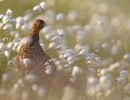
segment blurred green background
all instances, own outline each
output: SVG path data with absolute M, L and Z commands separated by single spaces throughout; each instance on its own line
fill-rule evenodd
M 14 17 L 19 16 L 24 14 L 27 9 L 31 9 L 36 5 L 40 3 L 40 2 L 44 0 L 0 0 L 0 13 L 5 13 L 7 9 L 8 8 L 12 9 L 14 12 Z M 49 6 L 49 8 L 51 8 L 55 10 L 57 12 L 62 12 L 67 13 L 70 9 L 74 9 L 82 12 L 83 11 L 87 11 L 87 7 L 88 9 L 87 5 L 86 7 L 87 3 L 91 0 L 45 0 L 46 2 L 50 2 L 50 3 L 55 5 L 53 6 Z M 130 12 L 130 8 L 129 3 L 130 5 L 130 0 L 95 0 L 95 4 L 97 2 L 107 2 L 111 7 L 116 5 L 117 7 L 118 5 L 121 10 L 129 15 L 130 15 L 129 12 Z

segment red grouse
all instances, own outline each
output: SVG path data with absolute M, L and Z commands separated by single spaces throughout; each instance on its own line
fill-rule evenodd
M 36 75 L 39 79 L 37 82 L 39 84 L 45 86 L 50 89 L 50 88 L 54 88 L 58 87 L 59 89 L 60 85 L 62 87 L 68 83 L 69 81 L 67 77 L 66 79 L 66 76 L 61 72 L 63 71 L 57 71 L 56 68 L 55 64 L 53 62 L 49 62 L 50 66 L 51 64 L 52 69 L 52 73 L 48 75 L 45 71 L 46 71 L 46 61 L 47 63 L 50 59 L 51 58 L 47 55 L 45 53 L 39 43 L 39 31 L 45 26 L 45 22 L 43 20 L 39 19 L 35 21 L 32 27 L 32 31 L 30 35 L 28 35 L 30 36 L 26 38 L 28 39 L 27 41 L 29 42 L 24 43 L 20 48 L 18 52 L 17 59 L 16 57 L 17 63 L 17 65 L 19 69 L 22 73 L 26 75 L 26 73 L 32 73 Z M 29 59 L 28 63 L 26 64 L 25 64 L 21 62 L 24 59 Z

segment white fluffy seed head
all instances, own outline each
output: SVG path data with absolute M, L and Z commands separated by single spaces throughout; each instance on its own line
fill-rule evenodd
M 13 31 L 13 28 L 11 24 L 6 24 L 3 28 L 3 30 L 9 32 Z
M 86 48 L 82 48 L 81 50 L 80 48 L 79 55 L 85 56 L 83 57 L 88 57 L 89 55 L 88 50 Z
M 20 85 L 24 84 L 23 83 L 23 79 L 21 78 L 19 79 L 18 79 L 17 83 Z
M 21 24 L 17 23 L 15 27 L 17 29 L 19 29 L 21 26 Z
M 24 32 L 28 32 L 29 31 L 29 27 L 28 24 L 25 24 L 21 26 L 21 28 Z
M 44 97 L 44 96 L 46 92 L 45 88 L 43 87 L 38 87 L 37 92 L 36 92 L 39 98 L 40 96 L 40 98 Z
M 57 45 L 55 42 L 50 42 L 49 44 L 49 48 L 51 48 L 55 49 Z
M 52 69 L 52 65 L 49 64 L 44 68 L 48 69 Z
M 58 35 L 59 35 L 64 38 L 66 37 L 66 33 L 65 33 L 64 29 L 58 29 L 57 31 Z
M 10 9 L 7 9 L 6 14 L 7 16 L 12 17 L 13 13 L 14 12 Z
M 99 80 L 104 90 L 106 90 L 110 89 L 112 85 L 112 81 L 109 77 L 108 75 L 102 75 Z
M 2 23 L 0 23 L 0 29 L 3 29 L 4 24 Z
M 129 61 L 130 61 L 130 54 L 128 53 L 124 55 L 123 58 L 124 60 Z
M 6 81 L 10 78 L 10 74 L 9 73 L 5 73 L 3 74 L 2 75 L 2 81 Z
M 101 69 L 101 72 L 100 70 L 101 75 L 106 75 L 108 73 L 107 69 Z
M 65 19 L 65 15 L 62 13 L 60 13 L 56 15 L 56 20 L 59 21 L 63 21 Z
M 77 82 L 76 81 L 76 77 L 72 77 L 74 78 L 70 78 L 70 81 L 73 83 Z
M 129 74 L 128 70 L 123 70 L 121 71 L 120 72 L 120 76 L 126 78 L 128 78 Z
M 82 71 L 78 66 L 74 66 L 72 70 L 72 74 L 70 74 L 74 77 L 75 77 L 79 74 L 83 72 Z
M 40 3 L 40 7 L 45 10 L 47 9 L 47 5 L 44 1 Z
M 87 78 L 88 85 L 89 84 L 96 86 L 98 83 L 99 85 L 99 80 L 96 78 L 91 76 Z
M 19 45 L 30 44 L 32 43 L 32 38 L 28 37 L 26 37 L 22 39 L 21 40 L 19 43 Z
M 63 57 L 67 59 L 72 56 L 72 54 L 68 52 L 67 52 L 63 54 Z
M 93 68 L 87 68 L 88 73 L 91 74 L 95 74 L 96 72 L 97 71 Z
M 46 39 L 50 40 L 55 36 L 51 34 L 50 34 L 46 34 L 45 37 Z
M 4 53 L 6 57 L 10 57 L 10 53 L 11 54 L 10 50 L 5 50 Z
M 23 91 L 22 94 L 22 100 L 28 100 L 29 98 L 29 92 L 25 91 Z
M 13 45 L 13 42 L 9 42 L 7 45 L 7 49 L 11 49 Z
M 57 35 L 55 36 L 51 39 L 51 42 L 61 43 L 63 39 L 62 38 L 61 36 Z
M 25 58 L 21 60 L 20 60 L 26 67 L 30 65 L 31 64 L 31 60 L 29 58 Z
M 124 86 L 126 84 L 126 80 L 125 77 L 121 77 L 123 76 L 119 77 L 116 79 L 117 84 L 120 86 Z
M 14 26 L 16 25 L 16 19 L 10 19 L 10 24 Z
M 4 50 L 5 48 L 4 43 L 0 42 L 0 52 Z
M 35 91 L 37 91 L 38 87 L 37 84 L 33 84 L 32 86 L 32 90 Z
M 27 74 L 25 77 L 25 80 L 30 83 L 35 83 L 37 79 L 37 77 L 33 74 L 29 73 L 31 74 Z
M 74 58 L 75 57 L 71 56 L 67 58 L 67 60 L 70 65 L 73 64 L 74 64 Z
M 32 20 L 32 13 L 30 13 L 24 16 L 25 23 L 26 22 L 30 22 L 28 21 Z
M 48 61 L 50 62 L 54 62 L 53 63 L 57 61 L 57 59 L 56 58 L 52 58 Z
M 34 9 L 32 11 L 37 13 L 41 12 L 41 7 L 38 5 L 32 8 Z
M 4 16 L 4 14 L 0 14 L 0 20 L 2 20 Z
M 5 15 L 2 20 L 3 24 L 5 24 L 9 23 L 11 18 L 9 16 Z
M 47 34 L 52 30 L 52 26 L 47 26 L 42 29 L 43 34 Z
M 20 24 L 21 26 L 25 24 L 25 22 L 24 18 L 20 16 L 21 17 L 17 17 L 16 20 L 17 24 Z
M 52 69 L 46 69 L 45 72 L 47 75 L 51 75 L 53 71 Z
M 112 64 L 109 66 L 109 70 L 110 72 L 117 71 L 118 71 L 120 67 L 120 63 L 119 62 L 115 62 L 117 63 Z

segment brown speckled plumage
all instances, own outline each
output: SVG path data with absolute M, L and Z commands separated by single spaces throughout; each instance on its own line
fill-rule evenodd
M 45 26 L 45 22 L 44 21 L 39 19 L 40 20 L 36 20 L 33 25 L 32 27 L 32 31 L 28 38 L 29 39 L 31 39 L 31 42 L 29 43 L 23 44 L 18 52 L 17 59 L 17 64 L 22 73 L 26 73 L 32 71 L 32 70 L 37 71 L 36 68 L 39 67 L 43 67 L 44 70 L 44 63 L 48 61 L 51 58 L 47 55 L 46 55 L 39 43 L 39 31 Z M 20 60 L 24 59 L 26 58 L 30 59 L 32 63 L 30 65 L 26 66 L 22 64 Z M 56 68 L 56 67 L 52 62 L 53 66 L 53 70 L 57 69 Z
M 36 75 L 39 79 L 40 80 L 36 82 L 39 84 L 40 83 L 41 85 L 46 86 L 50 89 L 54 88 L 58 87 L 56 88 L 64 87 L 69 81 L 63 73 L 62 71 L 57 71 L 56 68 L 55 64 L 51 62 L 50 64 L 52 65 L 52 74 L 48 75 L 45 72 L 45 65 L 44 65 L 48 60 L 49 62 L 50 57 L 47 55 L 45 53 L 39 43 L 39 31 L 45 26 L 45 22 L 42 20 L 39 19 L 35 21 L 32 27 L 32 31 L 28 38 L 31 39 L 31 42 L 24 44 L 23 44 L 18 52 L 17 59 L 16 57 L 17 63 L 17 65 L 19 69 L 22 73 L 26 75 L 26 73 L 32 73 Z M 26 66 L 23 64 L 22 64 L 20 60 L 25 59 L 23 58 L 27 58 L 31 60 L 31 63 Z M 56 91 L 55 89 L 54 91 Z

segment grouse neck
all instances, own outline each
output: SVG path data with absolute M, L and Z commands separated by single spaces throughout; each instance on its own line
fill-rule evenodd
M 34 38 L 34 40 L 39 40 L 39 31 L 32 31 L 30 35 L 30 37 Z

